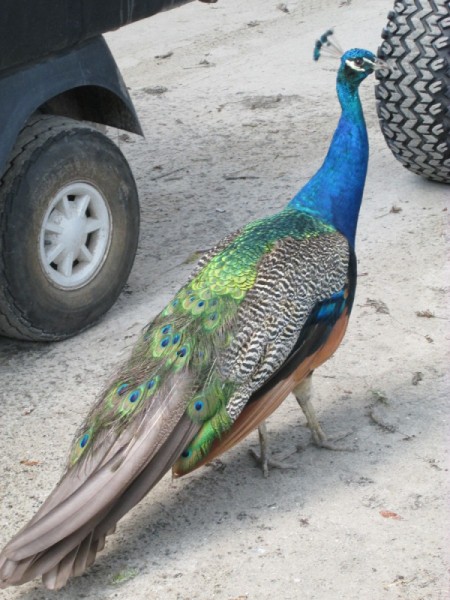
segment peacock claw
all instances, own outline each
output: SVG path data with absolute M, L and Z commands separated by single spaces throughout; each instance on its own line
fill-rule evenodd
M 343 446 L 335 445 L 332 440 L 328 439 L 321 426 L 318 420 L 314 409 L 311 402 L 311 386 L 312 374 L 303 380 L 294 390 L 295 397 L 307 420 L 307 425 L 311 432 L 311 442 L 320 448 L 336 451 L 353 451 L 353 448 Z M 334 439 L 338 441 L 343 439 L 353 432 L 348 432 Z
M 295 469 L 299 466 L 280 460 L 271 459 L 267 457 L 263 457 L 254 450 L 250 448 L 249 453 L 253 458 L 257 464 L 261 466 L 264 478 L 268 478 L 269 474 L 269 468 L 276 468 L 282 470 Z
M 354 451 L 354 448 L 348 446 L 344 446 L 336 445 L 333 441 L 339 441 L 349 436 L 353 432 L 348 432 L 335 438 L 331 439 L 327 438 L 322 429 L 320 427 L 320 432 L 311 429 L 311 443 L 317 446 L 317 447 L 334 451 L 345 451 L 350 452 Z
M 263 422 L 258 429 L 260 447 L 261 453 L 259 454 L 252 449 L 248 450 L 250 454 L 261 467 L 265 478 L 269 477 L 269 468 L 277 468 L 281 470 L 291 469 L 295 469 L 298 467 L 290 463 L 284 462 L 284 460 L 280 460 L 278 461 L 269 457 L 267 438 L 267 430 L 265 422 Z

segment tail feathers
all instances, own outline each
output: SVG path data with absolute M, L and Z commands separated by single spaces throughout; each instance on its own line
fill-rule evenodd
M 198 432 L 200 428 L 199 424 L 195 424 L 185 415 L 178 425 L 173 437 L 161 449 L 161 450 L 147 466 L 129 488 L 119 499 L 105 518 L 96 529 L 96 536 L 103 536 L 108 535 L 110 531 L 115 529 L 115 523 L 121 518 L 146 495 L 151 488 L 155 486 L 162 477 L 179 457 L 181 453 Z M 174 444 L 175 438 L 178 438 L 176 445 Z
M 93 539 L 93 531 L 85 539 L 50 570 L 46 572 L 42 575 L 42 580 L 45 586 L 49 589 L 59 589 L 66 583 L 69 578 L 81 575 L 84 571 L 94 563 L 97 553 L 103 549 L 105 544 L 105 535 L 102 539 L 96 540 Z
M 120 448 L 128 443 L 131 438 L 131 431 L 128 431 L 127 437 L 123 436 L 116 440 L 114 444 L 108 443 L 109 432 L 105 431 L 98 443 L 98 448 L 92 457 L 78 468 L 73 469 L 65 474 L 58 483 L 52 492 L 25 527 L 28 528 L 33 524 L 40 520 L 54 508 L 59 505 L 70 496 L 76 492 L 85 482 L 85 481 L 106 464 L 106 459 L 114 454 Z M 25 528 L 19 532 L 22 533 Z M 16 538 L 19 534 L 16 534 Z
M 54 491 L 31 521 L 16 535 L 0 554 L 0 587 L 19 585 L 41 575 L 44 583 L 49 589 L 60 589 L 71 576 L 81 575 L 94 561 L 97 553 L 103 549 L 106 536 L 114 531 L 117 521 L 146 495 L 170 468 L 198 430 L 199 426 L 195 424 L 175 405 L 175 399 L 166 400 L 154 411 L 150 411 L 150 417 L 144 416 L 130 441 L 127 429 L 116 439 L 114 456 L 110 450 L 100 456 L 92 455 L 91 460 L 100 459 L 96 466 L 86 462 L 87 479 L 83 468 L 75 467 L 68 471 Z M 175 415 L 178 420 L 174 425 L 170 421 Z

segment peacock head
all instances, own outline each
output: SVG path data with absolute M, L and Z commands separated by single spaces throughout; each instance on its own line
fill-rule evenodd
M 388 68 L 387 64 L 379 59 L 370 51 L 363 49 L 355 48 L 343 53 L 339 45 L 334 38 L 334 31 L 328 30 L 316 41 L 313 56 L 316 61 L 324 54 L 330 57 L 339 57 L 341 62 L 338 74 L 338 81 L 345 82 L 352 88 L 356 88 L 365 78 L 376 70 Z
M 369 75 L 373 73 L 376 69 L 381 67 L 377 58 L 373 53 L 367 50 L 355 48 L 347 51 L 341 56 L 341 65 L 339 71 L 339 75 L 352 84 L 356 86 Z

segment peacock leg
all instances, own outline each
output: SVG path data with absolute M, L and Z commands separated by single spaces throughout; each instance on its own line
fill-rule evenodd
M 293 393 L 303 412 L 306 418 L 308 426 L 311 432 L 313 443 L 319 447 L 337 451 L 348 451 L 352 448 L 338 446 L 329 440 L 321 427 L 311 402 L 312 384 L 312 373 L 293 389 Z M 347 434 L 338 438 L 340 439 L 345 438 Z
M 288 469 L 296 469 L 297 467 L 291 464 L 269 458 L 268 443 L 268 437 L 266 423 L 264 422 L 259 426 L 258 430 L 260 449 L 260 455 L 252 449 L 249 451 L 251 455 L 260 466 L 263 472 L 263 475 L 266 479 L 269 475 L 269 468 Z

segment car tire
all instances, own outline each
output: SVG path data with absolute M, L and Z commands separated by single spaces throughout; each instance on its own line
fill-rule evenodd
M 395 2 L 393 11 L 388 14 L 388 23 L 382 34 L 384 40 L 378 51 L 378 56 L 389 62 L 390 70 L 377 71 L 378 83 L 376 87 L 377 108 L 382 132 L 394 156 L 408 169 L 431 180 L 450 183 L 450 62 L 449 47 L 450 21 L 447 0 L 400 0 Z
M 19 136 L 7 168 L 0 183 L 0 334 L 14 338 L 37 341 L 51 341 L 62 340 L 86 329 L 96 322 L 114 303 L 126 282 L 136 254 L 139 232 L 139 204 L 135 181 L 125 157 L 115 144 L 91 125 L 64 117 L 38 116 L 29 122 Z

